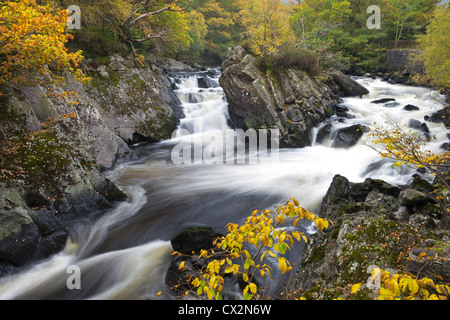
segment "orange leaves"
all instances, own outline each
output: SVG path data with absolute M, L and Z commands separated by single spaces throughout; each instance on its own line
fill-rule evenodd
M 35 0 L 24 0 L 19 2 L 7 1 L 0 5 L 0 50 L 0 54 L 6 57 L 0 64 L 0 83 L 9 82 L 19 85 L 32 85 L 41 84 L 51 95 L 53 85 L 63 83 L 65 78 L 56 72 L 73 73 L 78 81 L 86 81 L 90 80 L 78 68 L 82 58 L 81 52 L 68 52 L 65 45 L 72 35 L 66 32 L 68 14 L 66 10 L 56 11 L 49 6 L 37 5 Z

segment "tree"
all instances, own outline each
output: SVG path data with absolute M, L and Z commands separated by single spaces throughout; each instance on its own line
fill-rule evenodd
M 370 67 L 374 66 L 381 60 L 380 53 L 383 47 L 379 40 L 385 37 L 384 31 L 376 30 L 370 30 L 365 26 L 368 18 L 367 9 L 368 5 L 379 5 L 383 11 L 385 7 L 384 0 L 362 1 L 318 0 L 305 0 L 294 7 L 294 13 L 290 18 L 290 24 L 302 47 L 311 50 L 319 56 L 323 65 L 329 67 L 347 69 L 352 65 Z
M 77 80 L 84 82 L 90 81 L 79 68 L 82 58 L 82 52 L 69 52 L 65 45 L 72 36 L 67 29 L 68 14 L 66 10 L 56 10 L 49 6 L 37 5 L 35 0 L 24 0 L 19 2 L 8 1 L 0 3 L 0 84 L 7 82 L 18 87 L 25 85 L 42 85 L 49 96 L 54 95 L 54 86 L 63 84 L 67 73 L 74 75 Z M 69 93 L 65 92 L 59 96 L 67 97 Z
M 192 58 L 198 58 L 203 51 L 204 53 L 205 47 L 205 37 L 208 33 L 208 29 L 203 14 L 202 14 L 196 10 L 191 10 L 193 11 L 188 12 L 188 18 L 189 34 L 192 39 L 192 42 L 187 53 Z
M 423 52 L 416 58 L 424 62 L 425 67 L 426 77 L 435 85 L 445 87 L 450 87 L 450 34 L 450 11 L 448 5 L 444 5 L 437 7 L 433 14 L 433 18 L 427 28 L 425 35 L 419 36 L 418 41 Z
M 240 12 L 240 16 L 241 22 L 245 29 L 246 36 L 246 40 L 251 50 L 255 55 L 262 56 L 266 56 L 273 53 L 276 53 L 281 46 L 293 43 L 293 35 L 288 23 L 289 17 L 291 13 L 290 6 L 284 3 L 280 0 L 248 0 L 243 4 L 245 5 Z
M 198 258 L 206 261 L 206 267 L 201 270 L 192 269 L 186 270 L 188 266 L 182 261 L 178 268 L 186 271 L 190 275 L 187 280 L 193 289 L 186 291 L 186 294 L 191 294 L 198 298 L 215 299 L 222 299 L 222 293 L 225 277 L 233 275 L 243 280 L 242 298 L 246 300 L 261 298 L 262 289 L 258 284 L 258 280 L 271 275 L 272 269 L 266 262 L 265 257 L 270 256 L 278 262 L 278 269 L 283 274 L 291 270 L 292 266 L 284 256 L 287 250 L 291 249 L 295 241 L 307 241 L 306 236 L 298 231 L 289 231 L 281 228 L 289 219 L 295 228 L 300 220 L 308 220 L 314 222 L 319 230 L 323 230 L 329 226 L 329 221 L 321 218 L 299 206 L 298 201 L 293 198 L 285 204 L 277 207 L 276 212 L 269 210 L 262 211 L 256 210 L 248 217 L 243 225 L 229 223 L 227 226 L 228 232 L 225 236 L 217 238 L 215 242 L 217 248 L 213 250 L 202 250 Z M 182 254 L 175 252 L 174 254 Z
M 204 17 L 207 28 L 207 33 L 205 36 L 205 48 L 209 54 L 220 58 L 224 58 L 231 40 L 232 36 L 229 30 L 234 23 L 231 13 L 227 11 L 223 8 L 221 3 L 215 0 L 209 0 L 202 6 L 197 9 Z
M 388 16 L 392 26 L 391 29 L 395 30 L 394 40 L 396 48 L 399 42 L 406 34 L 406 38 L 410 38 L 415 34 L 422 31 L 425 27 L 430 15 L 438 1 L 436 0 L 415 0 L 411 1 L 393 0 L 389 0 L 389 12 Z
M 436 176 L 448 192 L 450 189 L 450 185 L 447 181 L 447 177 L 450 166 L 450 151 L 446 151 L 438 155 L 427 149 L 426 144 L 427 140 L 417 131 L 413 130 L 406 130 L 399 124 L 397 123 L 391 127 L 376 127 L 370 135 L 373 140 L 371 147 L 379 153 L 382 157 L 392 159 L 396 161 L 395 166 L 407 165 L 428 170 L 432 174 Z

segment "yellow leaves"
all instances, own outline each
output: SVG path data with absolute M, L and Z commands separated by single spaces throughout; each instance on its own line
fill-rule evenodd
M 250 283 L 244 288 L 243 292 L 244 300 L 248 300 L 252 298 L 257 292 L 257 288 L 256 284 L 252 283 Z M 249 290 L 251 294 L 248 294 Z
M 262 277 L 271 276 L 271 268 L 263 262 L 267 255 L 276 260 L 279 271 L 284 274 L 292 270 L 291 264 L 284 256 L 287 250 L 290 250 L 296 241 L 307 241 L 306 236 L 297 230 L 288 231 L 280 228 L 285 224 L 294 222 L 295 227 L 300 219 L 313 222 L 322 230 L 329 226 L 329 221 L 321 218 L 299 206 L 299 202 L 292 197 L 285 205 L 278 206 L 276 211 L 268 210 L 260 211 L 255 209 L 242 225 L 230 223 L 226 225 L 228 232 L 225 236 L 218 238 L 214 243 L 221 250 L 215 254 L 213 250 L 201 250 L 198 256 L 199 259 L 207 259 L 207 265 L 200 270 L 200 275 L 191 281 L 198 296 L 205 296 L 209 299 L 218 299 L 223 288 L 223 277 L 228 274 L 232 274 L 241 278 L 247 284 L 243 291 L 243 299 L 251 299 L 257 296 L 258 289 L 254 279 L 256 275 Z M 183 270 L 187 267 L 182 261 L 178 267 Z M 216 255 L 220 255 L 221 259 L 214 259 Z
M 384 300 L 447 300 L 450 294 L 450 286 L 446 285 L 436 285 L 432 279 L 426 277 L 419 279 L 416 278 L 412 275 L 406 273 L 402 274 L 397 273 L 391 274 L 388 271 L 376 268 L 372 271 L 370 279 L 373 283 L 375 279 L 379 279 L 381 286 L 377 293 L 377 300 Z M 352 286 L 352 294 L 355 294 L 360 288 L 362 284 L 359 283 Z
M 280 47 L 286 44 L 291 44 L 293 39 L 293 35 L 289 25 L 290 7 L 279 0 L 249 0 L 246 7 L 245 5 L 239 13 L 241 23 L 245 28 L 248 39 L 249 45 L 253 53 L 260 56 L 265 56 L 272 53 L 276 53 Z
M 372 282 L 375 281 L 376 278 L 381 271 L 381 269 L 379 268 L 374 268 L 371 273 L 371 278 Z
M 292 268 L 289 264 L 289 262 L 283 257 L 279 257 L 278 260 L 278 267 L 281 273 L 283 274 L 291 270 Z
M 295 232 L 292 232 L 292 236 L 298 241 L 300 241 L 300 239 L 304 239 L 303 240 L 306 244 L 307 240 L 307 239 L 305 235 L 304 234 L 297 231 L 293 231 Z
M 358 291 L 362 284 L 360 283 L 353 285 L 351 290 L 352 294 L 354 294 Z
M 185 261 L 182 261 L 179 266 L 179 268 L 178 266 L 179 270 L 185 270 L 187 266 L 185 265 Z
M 401 124 L 397 123 L 389 127 L 376 127 L 369 136 L 372 137 L 372 144 L 367 145 L 379 153 L 381 157 L 395 160 L 393 167 L 404 165 L 409 165 L 418 168 L 423 168 L 436 175 L 446 188 L 450 189 L 449 183 L 438 173 L 445 168 L 450 158 L 450 151 L 445 151 L 441 153 L 437 154 L 425 148 L 430 137 L 423 137 L 420 131 L 414 130 L 406 130 Z
M 214 260 L 210 262 L 207 267 L 207 272 L 211 275 L 215 274 L 213 273 L 218 273 L 220 272 L 220 268 L 221 264 L 220 261 L 216 260 Z
M 315 221 L 315 223 L 319 230 L 322 231 L 324 229 L 328 228 L 328 221 L 326 219 L 318 218 Z

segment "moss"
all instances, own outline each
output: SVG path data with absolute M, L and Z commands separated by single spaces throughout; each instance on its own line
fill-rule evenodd
M 303 297 L 307 300 L 312 300 L 316 299 L 318 294 L 321 290 L 320 286 L 318 285 L 309 289 L 304 292 L 302 297 Z
M 18 179 L 25 180 L 25 184 L 46 187 L 52 187 L 56 179 L 60 179 L 61 175 L 66 172 L 71 163 L 72 149 L 64 139 L 60 137 L 56 129 L 48 129 L 39 132 L 19 137 L 3 150 L 4 154 L 0 162 L 1 171 L 0 181 L 7 183 Z
M 370 205 L 369 205 L 364 202 L 358 202 L 345 206 L 344 206 L 339 210 L 340 215 L 344 214 L 348 214 L 355 213 L 362 211 L 366 211 L 366 210 L 370 209 Z
M 327 246 L 325 243 L 324 245 L 316 247 L 312 252 L 311 255 L 308 260 L 308 263 L 312 263 L 321 261 L 325 258 L 327 247 Z
M 343 256 L 341 257 L 343 261 L 343 268 L 341 274 L 341 280 L 345 283 L 355 283 L 365 281 L 367 277 L 366 271 L 368 266 L 374 264 L 384 268 L 400 268 L 405 264 L 406 258 L 405 254 L 400 254 L 401 251 L 405 252 L 404 246 L 400 245 L 401 239 L 400 235 L 406 233 L 412 235 L 413 245 L 419 240 L 414 231 L 408 226 L 403 226 L 391 220 L 381 217 L 377 218 L 367 218 L 359 225 L 353 226 L 352 230 L 344 235 L 343 239 L 347 242 L 342 248 Z
M 144 135 L 148 136 L 157 141 L 159 141 L 170 138 L 172 133 L 176 129 L 176 124 L 175 119 L 169 121 L 167 114 L 162 110 L 164 109 L 159 109 L 154 116 L 147 114 L 145 121 L 141 122 L 137 127 L 137 131 Z

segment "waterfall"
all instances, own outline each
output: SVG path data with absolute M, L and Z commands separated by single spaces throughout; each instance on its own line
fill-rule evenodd
M 182 108 L 185 118 L 181 119 L 179 127 L 181 129 L 179 133 L 184 132 L 191 134 L 204 133 L 204 132 L 229 129 L 228 123 L 229 119 L 228 112 L 228 107 L 223 90 L 218 83 L 219 78 L 205 74 L 180 74 L 176 75 L 172 75 L 176 86 L 174 91 L 182 104 Z

